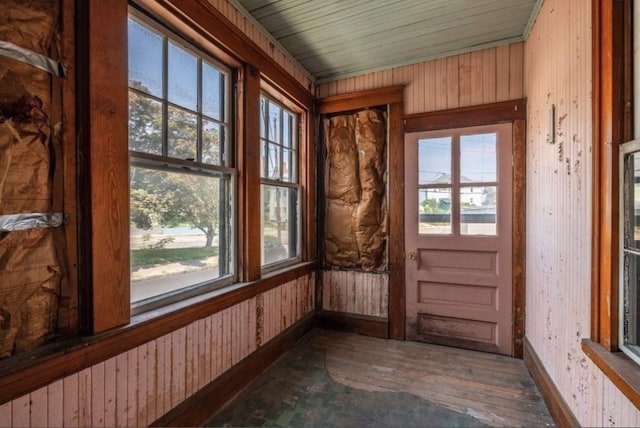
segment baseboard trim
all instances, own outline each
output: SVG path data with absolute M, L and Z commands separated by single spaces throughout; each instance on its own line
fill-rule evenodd
M 318 324 L 320 327 L 375 337 L 382 338 L 389 338 L 389 324 L 387 319 L 376 317 L 329 311 L 320 311 L 318 314 Z
M 156 427 L 172 427 L 201 426 L 237 394 L 283 354 L 301 337 L 314 326 L 316 319 L 314 311 L 264 345 L 185 401 L 150 425 Z
M 557 426 L 564 427 L 580 427 L 580 424 L 563 398 L 554 383 L 532 346 L 525 336 L 523 343 L 523 359 L 534 381 L 538 387 L 542 395 Z

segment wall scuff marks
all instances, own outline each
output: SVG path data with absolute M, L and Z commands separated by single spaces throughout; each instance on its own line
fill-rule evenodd
M 365 271 L 380 270 L 386 269 L 385 254 L 387 229 L 386 187 L 386 113 L 376 110 L 364 110 L 355 114 L 336 116 L 324 120 L 324 129 L 326 153 L 326 174 L 325 181 L 327 198 L 325 208 L 325 245 L 327 265 L 349 268 L 360 268 Z
M 0 60 L 0 215 L 52 212 L 54 196 L 52 177 L 56 168 L 52 144 L 59 140 L 49 119 L 52 115 L 51 77 L 48 72 L 10 58 Z M 52 336 L 56 325 L 62 268 L 56 250 L 54 232 L 50 229 L 37 228 L 0 233 L 0 358 L 39 346 Z M 42 0 L 18 4 L 1 0 L 0 39 L 46 56 L 56 36 L 61 4 L 56 0 Z

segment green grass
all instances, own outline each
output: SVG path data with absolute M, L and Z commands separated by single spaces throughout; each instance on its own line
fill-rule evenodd
M 191 260 L 196 260 L 218 255 L 218 247 L 205 248 L 201 247 L 195 247 L 193 248 L 173 248 L 151 249 L 139 249 L 131 251 L 131 267 L 137 267 L 146 266 Z

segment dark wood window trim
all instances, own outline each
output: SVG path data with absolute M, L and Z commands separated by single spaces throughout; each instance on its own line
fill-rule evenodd
M 592 0 L 593 56 L 593 187 L 591 338 L 582 340 L 582 349 L 602 371 L 635 406 L 640 409 L 640 372 L 637 364 L 618 349 L 619 225 L 619 145 L 633 138 L 632 16 L 632 2 L 628 0 Z
M 405 340 L 404 273 L 404 137 L 402 126 L 402 121 L 404 109 L 403 101 L 404 85 L 397 85 L 389 87 L 362 91 L 328 97 L 318 100 L 316 110 L 320 114 L 330 114 L 372 107 L 388 105 L 389 120 L 388 143 L 388 182 L 389 230 L 388 234 L 389 268 L 389 326 L 388 337 L 400 340 Z
M 0 361 L 0 403 L 4 403 L 92 365 L 107 359 L 292 280 L 311 273 L 316 269 L 315 262 L 303 262 L 260 277 L 260 255 L 254 256 L 250 232 L 238 236 L 239 283 L 131 317 L 129 291 L 129 250 L 128 225 L 127 70 L 126 60 L 128 1 L 119 0 L 106 2 L 67 2 L 69 10 L 75 5 L 76 31 L 65 31 L 64 38 L 76 43 L 75 62 L 69 67 L 77 72 L 75 102 L 77 106 L 76 131 L 79 155 L 78 185 L 79 284 L 84 336 L 48 345 L 29 353 Z M 244 183 L 255 182 L 259 187 L 259 151 L 252 150 L 252 144 L 259 144 L 258 120 L 245 120 L 248 111 L 258 115 L 261 81 L 265 80 L 292 99 L 303 111 L 307 126 L 304 153 L 306 187 L 313 187 L 315 153 L 311 145 L 314 96 L 206 1 L 138 0 L 135 5 L 145 10 L 198 46 L 213 46 L 216 57 L 236 70 L 238 86 L 236 92 L 238 118 L 236 122 L 237 168 L 240 182 L 238 200 L 240 230 L 259 230 L 259 211 L 249 209 L 259 203 L 259 192 L 254 192 Z M 304 202 L 311 213 L 315 211 L 314 191 L 308 191 Z M 315 234 L 312 215 L 304 220 L 304 229 Z M 307 249 L 305 260 L 312 260 L 316 253 Z M 316 240 L 312 237 L 306 245 Z M 69 100 L 66 105 L 75 105 Z
M 407 115 L 404 119 L 404 133 L 420 132 L 508 122 L 513 124 L 513 185 L 512 252 L 513 314 L 513 357 L 522 358 L 523 354 L 523 340 L 525 332 L 525 200 L 525 182 L 526 172 L 525 139 L 526 99 L 509 101 L 433 112 Z

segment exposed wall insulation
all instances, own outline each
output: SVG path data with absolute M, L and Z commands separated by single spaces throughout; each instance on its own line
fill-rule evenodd
M 523 54 L 524 42 L 512 44 L 434 60 L 406 66 L 377 71 L 353 77 L 338 80 L 318 85 L 317 94 L 320 98 L 363 90 L 387 87 L 393 85 L 404 84 L 404 112 L 408 114 L 428 112 L 523 98 Z
M 640 426 L 640 412 L 592 362 L 581 350 L 581 339 L 590 335 L 591 273 L 592 154 L 592 67 L 591 3 L 580 0 L 546 0 L 526 43 L 525 51 L 526 95 L 528 100 L 526 158 L 527 169 L 526 232 L 526 335 L 564 399 L 582 426 Z M 556 142 L 547 139 L 549 114 L 552 105 L 556 106 Z
M 325 261 L 327 265 L 361 269 L 368 271 L 377 269 L 384 270 L 386 265 L 384 258 L 385 254 L 387 228 L 386 223 L 386 113 L 376 110 L 365 110 L 352 115 L 340 115 L 324 120 L 324 129 L 326 153 L 325 186 L 326 191 L 325 220 Z
M 10 58 L 0 57 L 0 215 L 28 213 L 46 213 L 52 211 L 54 194 L 52 182 L 55 166 L 52 156 L 54 143 L 59 141 L 49 120 L 52 115 L 51 76 L 46 72 Z M 57 317 L 61 275 L 61 269 L 55 247 L 53 230 L 40 228 L 21 231 L 0 232 L 0 357 L 41 345 L 53 332 Z M 60 6 L 58 0 L 46 0 L 23 2 L 0 0 L 0 39 L 47 56 L 56 35 Z
M 289 282 L 213 315 L 195 321 L 184 327 L 107 360 L 65 377 L 47 386 L 0 406 L 0 427 L 84 427 L 147 426 L 192 395 L 290 326 L 313 312 L 315 297 L 315 280 L 312 274 Z
M 343 271 L 334 270 L 322 272 L 323 293 L 322 304 L 324 310 L 384 318 L 388 318 L 388 286 L 389 278 L 387 273 L 369 272 Z

